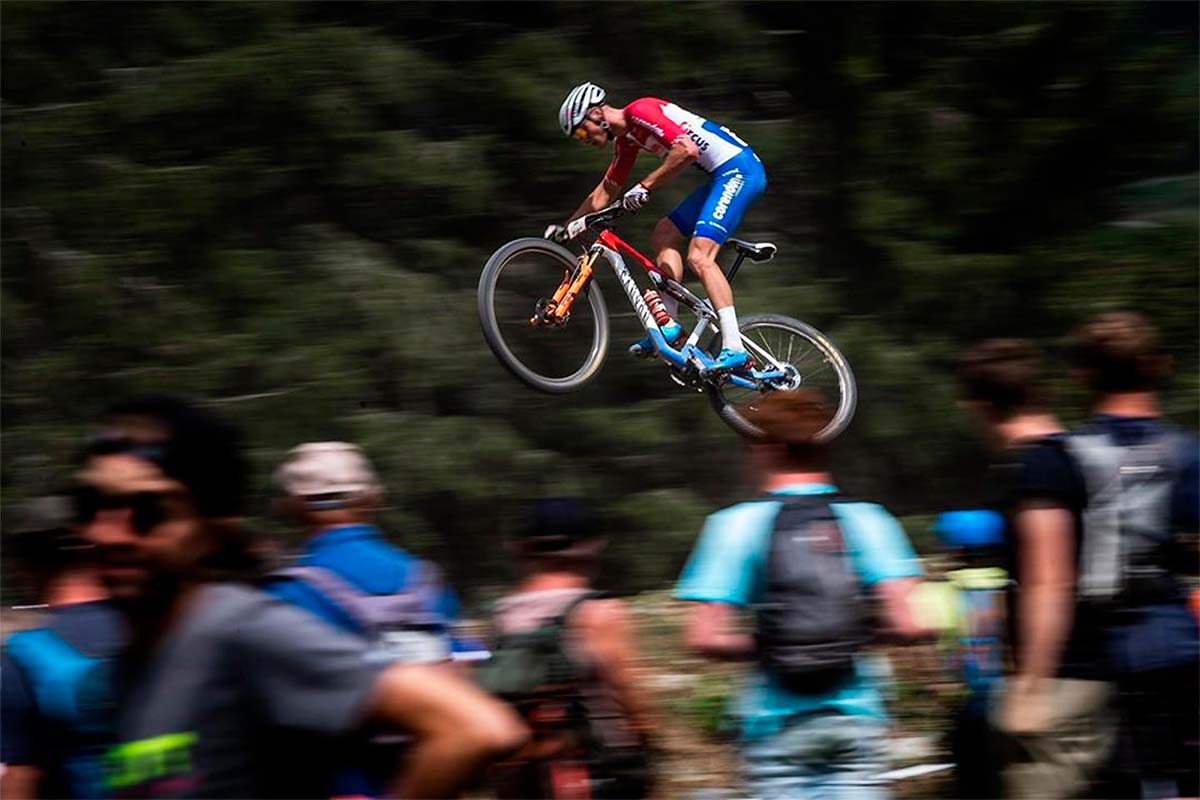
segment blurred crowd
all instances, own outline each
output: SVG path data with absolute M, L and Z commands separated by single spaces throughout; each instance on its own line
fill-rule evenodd
M 295 553 L 269 546 L 245 522 L 249 477 L 239 431 L 200 405 L 162 394 L 112 405 L 81 447 L 68 487 L 34 502 L 10 552 L 45 608 L 38 626 L 10 635 L 3 654 L 3 797 L 449 797 L 468 791 L 503 797 L 599 798 L 660 796 L 663 710 L 639 678 L 636 633 L 629 604 L 592 586 L 607 533 L 583 497 L 531 497 L 522 531 L 504 543 L 521 577 L 496 604 L 487 637 L 464 625 L 458 597 L 438 567 L 399 548 L 375 525 L 386 491 L 364 451 L 350 442 L 310 442 L 294 447 L 274 472 L 272 512 L 301 536 Z M 886 796 L 888 712 L 878 664 L 881 646 L 935 640 L 968 689 L 950 735 L 959 797 L 1197 797 L 1200 641 L 1189 582 L 1197 571 L 1198 439 L 1161 419 L 1155 391 L 1172 366 L 1153 324 L 1139 314 L 1120 312 L 1094 317 L 1068 337 L 1073 374 L 1090 393 L 1092 418 L 1069 431 L 1046 409 L 1040 353 L 1026 340 L 989 339 L 963 355 L 958 370 L 963 408 L 995 451 L 992 507 L 944 513 L 935 524 L 953 568 L 930 577 L 898 521 L 882 506 L 842 495 L 828 464 L 836 444 L 818 439 L 831 411 L 824 397 L 812 390 L 773 393 L 748 411 L 765 438 L 745 443 L 757 495 L 708 516 L 673 593 L 685 606 L 684 643 L 709 659 L 743 662 L 740 688 L 727 714 L 736 725 L 744 783 L 736 795 L 766 798 L 873 798 Z

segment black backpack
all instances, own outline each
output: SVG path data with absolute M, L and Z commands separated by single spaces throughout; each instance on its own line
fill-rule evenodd
M 772 495 L 769 499 L 783 502 L 770 533 L 763 598 L 754 608 L 759 659 L 764 669 L 786 688 L 797 693 L 810 694 L 828 690 L 854 672 L 854 657 L 871 638 L 872 622 L 862 583 L 853 569 L 839 522 L 831 506 L 836 494 L 793 496 Z

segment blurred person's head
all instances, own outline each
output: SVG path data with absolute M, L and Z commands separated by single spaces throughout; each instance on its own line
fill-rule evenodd
M 511 541 L 511 547 L 524 566 L 535 572 L 575 572 L 585 575 L 592 570 L 606 543 L 596 516 L 588 503 L 580 498 L 568 497 L 548 497 L 533 501 L 528 508 L 525 521 Z
M 1067 353 L 1081 382 L 1097 396 L 1154 392 L 1171 372 L 1171 360 L 1164 350 L 1159 333 L 1146 317 L 1136 312 L 1120 311 L 1100 314 L 1082 324 L 1071 333 L 1067 342 Z
M 1061 431 L 1062 427 L 1054 415 L 1045 409 L 1042 354 L 1032 343 L 1023 339 L 996 338 L 978 343 L 961 357 L 956 373 L 962 397 L 960 405 L 968 412 L 993 447 L 1006 448 Z
M 1042 411 L 1044 403 L 1042 380 L 1042 356 L 1032 343 L 1025 339 L 997 338 L 978 343 L 965 353 L 959 361 L 957 377 L 965 406 L 985 423 L 1001 423 L 1018 415 Z
M 275 479 L 281 495 L 274 503 L 276 513 L 301 525 L 307 531 L 313 533 L 333 527 L 372 523 L 383 502 L 383 486 L 365 453 L 355 445 L 342 442 L 313 442 L 299 445 L 290 450 L 276 472 Z
M 606 93 L 602 88 L 592 82 L 585 82 L 573 88 L 560 107 L 559 116 L 559 124 L 565 135 L 572 137 L 593 147 L 604 148 L 624 127 L 624 117 L 621 111 L 605 104 Z
M 251 539 L 241 522 L 247 473 L 238 429 L 179 398 L 152 394 L 111 407 L 100 433 L 85 448 L 74 499 L 76 522 L 82 535 L 96 545 L 101 576 L 116 602 L 152 606 L 175 595 L 186 586 L 206 581 L 250 577 L 257 565 Z
M 763 432 L 762 438 L 750 442 L 749 449 L 754 466 L 766 477 L 776 474 L 823 474 L 827 472 L 829 460 L 829 444 L 818 439 L 818 434 L 828 425 L 834 414 L 833 406 L 822 392 L 814 389 L 800 389 L 789 391 L 777 391 L 756 402 L 746 413 L 747 419 Z
M 14 532 L 8 539 L 6 554 L 17 566 L 39 601 L 52 605 L 64 605 L 101 599 L 104 595 L 96 568 L 96 547 L 79 534 L 74 525 L 74 508 L 68 495 L 50 495 L 30 501 L 23 507 Z

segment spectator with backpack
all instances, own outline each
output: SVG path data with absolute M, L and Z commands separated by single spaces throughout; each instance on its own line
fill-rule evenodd
M 1092 396 L 1093 417 L 1066 440 L 1073 470 L 1062 469 L 1051 477 L 1084 503 L 1078 584 L 1079 602 L 1103 619 L 1107 658 L 1117 685 L 1122 734 L 1119 766 L 1127 781 L 1113 791 L 1142 798 L 1198 796 L 1200 704 L 1200 633 L 1180 577 L 1197 573 L 1198 564 L 1193 537 L 1197 530 L 1197 489 L 1200 482 L 1200 442 L 1194 434 L 1162 420 L 1157 391 L 1171 369 L 1158 332 L 1144 316 L 1128 311 L 1097 315 L 1072 333 L 1067 350 L 1077 377 Z
M 374 520 L 383 503 L 383 486 L 364 452 L 354 444 L 340 442 L 312 442 L 291 449 L 275 474 L 281 494 L 274 503 L 279 515 L 301 527 L 305 538 L 294 566 L 276 572 L 266 591 L 342 630 L 371 639 L 383 658 L 404 661 L 444 661 L 456 656 L 467 659 L 478 655 L 478 646 L 452 636 L 460 613 L 455 593 L 443 582 L 440 569 L 387 542 Z
M 493 624 L 497 635 L 491 660 L 482 664 L 477 676 L 484 687 L 513 704 L 529 724 L 533 735 L 527 749 L 493 771 L 496 794 L 506 798 L 642 798 L 650 791 L 651 775 L 647 744 L 653 729 L 651 707 L 633 672 L 637 658 L 632 619 L 623 601 L 593 590 L 591 580 L 605 543 L 594 518 L 582 501 L 570 498 L 548 498 L 534 502 L 532 518 L 511 544 L 524 574 L 518 586 L 497 603 Z
M 1102 623 L 1097 614 L 1077 601 L 1077 564 L 1085 541 L 1080 524 L 1085 499 L 1054 476 L 1072 472 L 1064 427 L 1044 407 L 1041 356 L 1029 341 L 1013 339 L 991 339 L 975 345 L 960 360 L 958 375 L 964 407 L 996 450 L 995 491 L 1005 518 L 1004 556 L 1012 587 L 1008 603 L 1008 635 L 1014 669 L 994 698 L 991 722 L 998 735 L 995 750 L 1001 769 L 1001 783 L 1006 797 L 1029 798 L 1075 797 L 1088 792 L 1100 776 L 1114 746 L 1116 731 L 1111 683 L 1104 664 Z
M 0 760 L 4 765 L 0 796 L 14 800 L 37 797 L 92 798 L 107 796 L 100 757 L 111 742 L 111 665 L 125 638 L 121 616 L 109 604 L 94 563 L 94 550 L 72 528 L 71 503 L 66 496 L 49 496 L 31 502 L 21 528 L 9 538 L 6 553 L 17 564 L 46 608 L 42 626 L 10 635 L 0 663 Z
M 299 554 L 290 565 L 271 574 L 264 587 L 265 591 L 341 630 L 367 640 L 374 661 L 408 663 L 447 663 L 455 656 L 471 655 L 482 649 L 452 636 L 458 620 L 458 602 L 436 567 L 387 542 L 374 520 L 384 501 L 384 488 L 366 454 L 354 444 L 339 442 L 311 442 L 292 448 L 276 471 L 275 481 L 280 491 L 273 504 L 277 515 L 299 527 L 304 537 Z M 405 744 L 383 736 L 366 740 L 344 742 L 336 758 L 342 763 L 335 780 L 336 793 L 341 796 L 379 796 Z
M 907 641 L 928 634 L 909 608 L 909 597 L 923 573 L 915 554 L 898 521 L 879 505 L 856 502 L 840 495 L 828 470 L 829 446 L 815 438 L 832 414 L 828 403 L 819 392 L 803 390 L 773 393 L 757 403 L 751 418 L 766 433 L 763 440 L 749 444 L 749 457 L 759 473 L 761 496 L 710 515 L 676 588 L 676 598 L 694 602 L 688 613 L 686 640 L 691 649 L 712 658 L 756 661 L 736 702 L 735 713 L 741 727 L 744 776 L 752 795 L 759 798 L 882 797 L 887 793 L 879 777 L 886 758 L 883 748 L 887 720 L 880 689 L 865 667 L 865 649 L 879 632 Z M 740 607 L 754 611 L 754 633 L 737 631 L 735 614 Z
M 97 546 L 101 577 L 128 624 L 131 640 L 117 661 L 114 743 L 104 754 L 105 780 L 111 794 L 133 797 L 331 797 L 337 742 L 378 731 L 408 736 L 405 758 L 394 762 L 390 792 L 403 797 L 453 797 L 491 761 L 520 747 L 526 734 L 516 714 L 449 670 L 428 665 L 380 663 L 362 638 L 351 636 L 248 585 L 252 543 L 240 521 L 247 472 L 236 429 L 176 398 L 154 396 L 119 405 L 84 454 L 75 507 L 82 534 Z

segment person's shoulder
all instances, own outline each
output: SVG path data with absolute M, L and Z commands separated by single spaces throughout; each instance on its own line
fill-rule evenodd
M 93 657 L 105 658 L 112 655 L 123 646 L 126 639 L 126 626 L 124 618 L 109 601 L 96 601 L 71 605 L 52 610 L 47 620 L 47 627 L 83 653 Z
M 1068 432 L 1065 431 L 1023 441 L 1017 445 L 1013 451 L 1018 465 L 1025 466 L 1047 461 L 1056 462 L 1065 462 L 1069 460 L 1069 444 L 1073 436 L 1087 435 L 1079 432 Z
M 850 529 L 851 535 L 859 534 L 872 537 L 883 535 L 892 536 L 898 534 L 906 539 L 903 529 L 898 519 L 880 503 L 849 499 L 831 502 L 831 507 L 842 526 Z
M 735 534 L 750 532 L 770 523 L 778 513 L 784 502 L 782 498 L 766 497 L 757 499 L 740 501 L 716 510 L 707 516 L 704 530 L 725 531 Z
M 213 624 L 220 625 L 231 619 L 246 619 L 255 614 L 267 610 L 290 607 L 277 597 L 257 587 L 239 583 L 215 583 L 205 586 L 199 613 L 203 613 Z
M 637 114 L 652 113 L 659 112 L 663 106 L 667 104 L 667 101 L 653 96 L 644 96 L 636 99 L 627 104 L 623 110 Z
M 623 110 L 633 124 L 652 130 L 661 136 L 663 132 L 661 125 L 667 120 L 665 110 L 669 104 L 668 101 L 656 97 L 646 96 L 637 99 L 627 105 Z
M 618 597 L 598 597 L 581 602 L 572 615 L 572 621 L 579 629 L 597 631 L 629 628 L 632 622 L 632 614 L 629 605 Z

